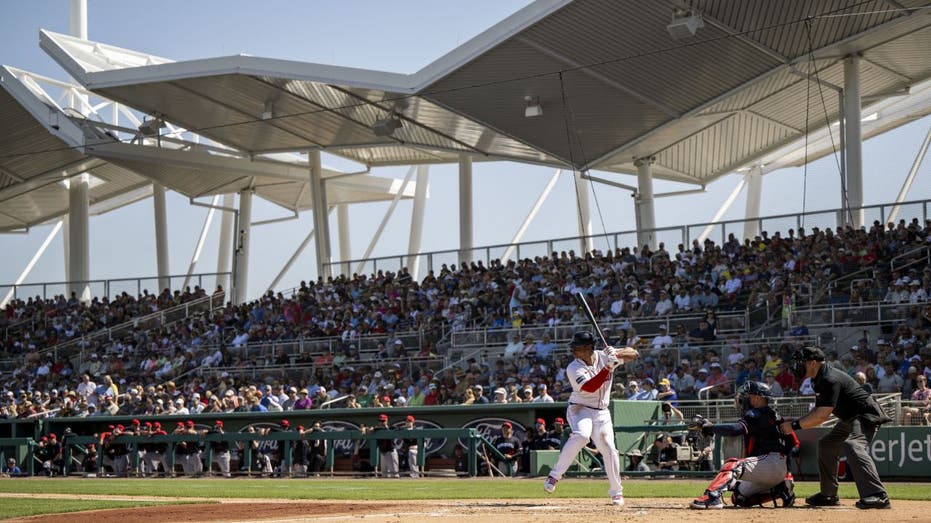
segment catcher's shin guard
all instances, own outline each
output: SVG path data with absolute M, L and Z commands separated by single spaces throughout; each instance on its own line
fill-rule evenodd
M 725 463 L 720 471 L 708 487 L 707 491 L 719 495 L 727 490 L 732 490 L 743 473 L 743 464 L 742 460 L 735 458 L 730 458 Z
M 772 503 L 773 507 L 778 507 L 787 508 L 793 506 L 795 498 L 792 480 L 787 479 L 774 487 L 767 492 L 763 492 L 747 496 L 741 494 L 738 487 L 739 483 L 735 486 L 731 501 L 734 506 L 741 507 L 754 507 Z

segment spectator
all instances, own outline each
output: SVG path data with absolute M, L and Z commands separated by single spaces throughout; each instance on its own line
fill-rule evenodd
M 15 458 L 7 458 L 2 470 L 3 477 L 18 477 L 22 476 L 22 471 L 16 462 Z

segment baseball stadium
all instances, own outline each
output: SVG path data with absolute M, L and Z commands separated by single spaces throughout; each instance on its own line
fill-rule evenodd
M 0 350 L 0 519 L 7 521 L 135 522 L 460 521 L 774 521 L 931 521 L 931 172 L 925 159 L 931 137 L 931 0 L 503 0 L 197 1 L 9 0 L 0 8 Z

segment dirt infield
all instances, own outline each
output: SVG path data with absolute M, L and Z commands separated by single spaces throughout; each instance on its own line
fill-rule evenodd
M 261 521 L 269 523 L 311 521 L 343 522 L 364 519 L 367 523 L 423 521 L 487 523 L 492 520 L 519 523 L 552 520 L 564 523 L 588 523 L 605 519 L 642 519 L 651 522 L 714 521 L 771 522 L 777 515 L 773 510 L 786 510 L 791 514 L 779 513 L 779 519 L 830 523 L 882 519 L 884 523 L 892 521 L 931 522 L 931 502 L 894 501 L 892 510 L 871 512 L 855 509 L 852 500 L 843 500 L 842 506 L 821 509 L 798 507 L 787 509 L 728 509 L 711 511 L 697 511 L 686 509 L 688 499 L 629 499 L 627 506 L 620 509 L 598 499 L 555 499 L 500 501 L 477 500 L 473 501 L 367 502 L 314 501 L 250 500 L 218 500 L 213 504 L 170 505 L 129 509 L 115 509 L 70 513 L 66 518 L 71 523 L 182 522 L 236 522 Z M 60 521 L 64 518 L 60 514 L 29 517 L 9 521 L 37 523 Z M 101 499 L 150 501 L 154 498 L 101 496 Z

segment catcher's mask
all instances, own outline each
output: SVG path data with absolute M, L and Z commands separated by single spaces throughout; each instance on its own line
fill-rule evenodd
M 756 395 L 765 398 L 768 404 L 772 398 L 772 394 L 769 386 L 764 383 L 753 381 L 748 381 L 739 389 L 736 399 L 737 406 L 741 413 L 741 416 L 747 412 L 752 407 L 750 403 L 750 395 Z
M 818 361 L 823 362 L 825 359 L 823 351 L 817 347 L 805 347 L 793 353 L 793 361 L 792 372 L 796 379 L 800 381 L 804 379 L 806 374 L 807 361 Z

